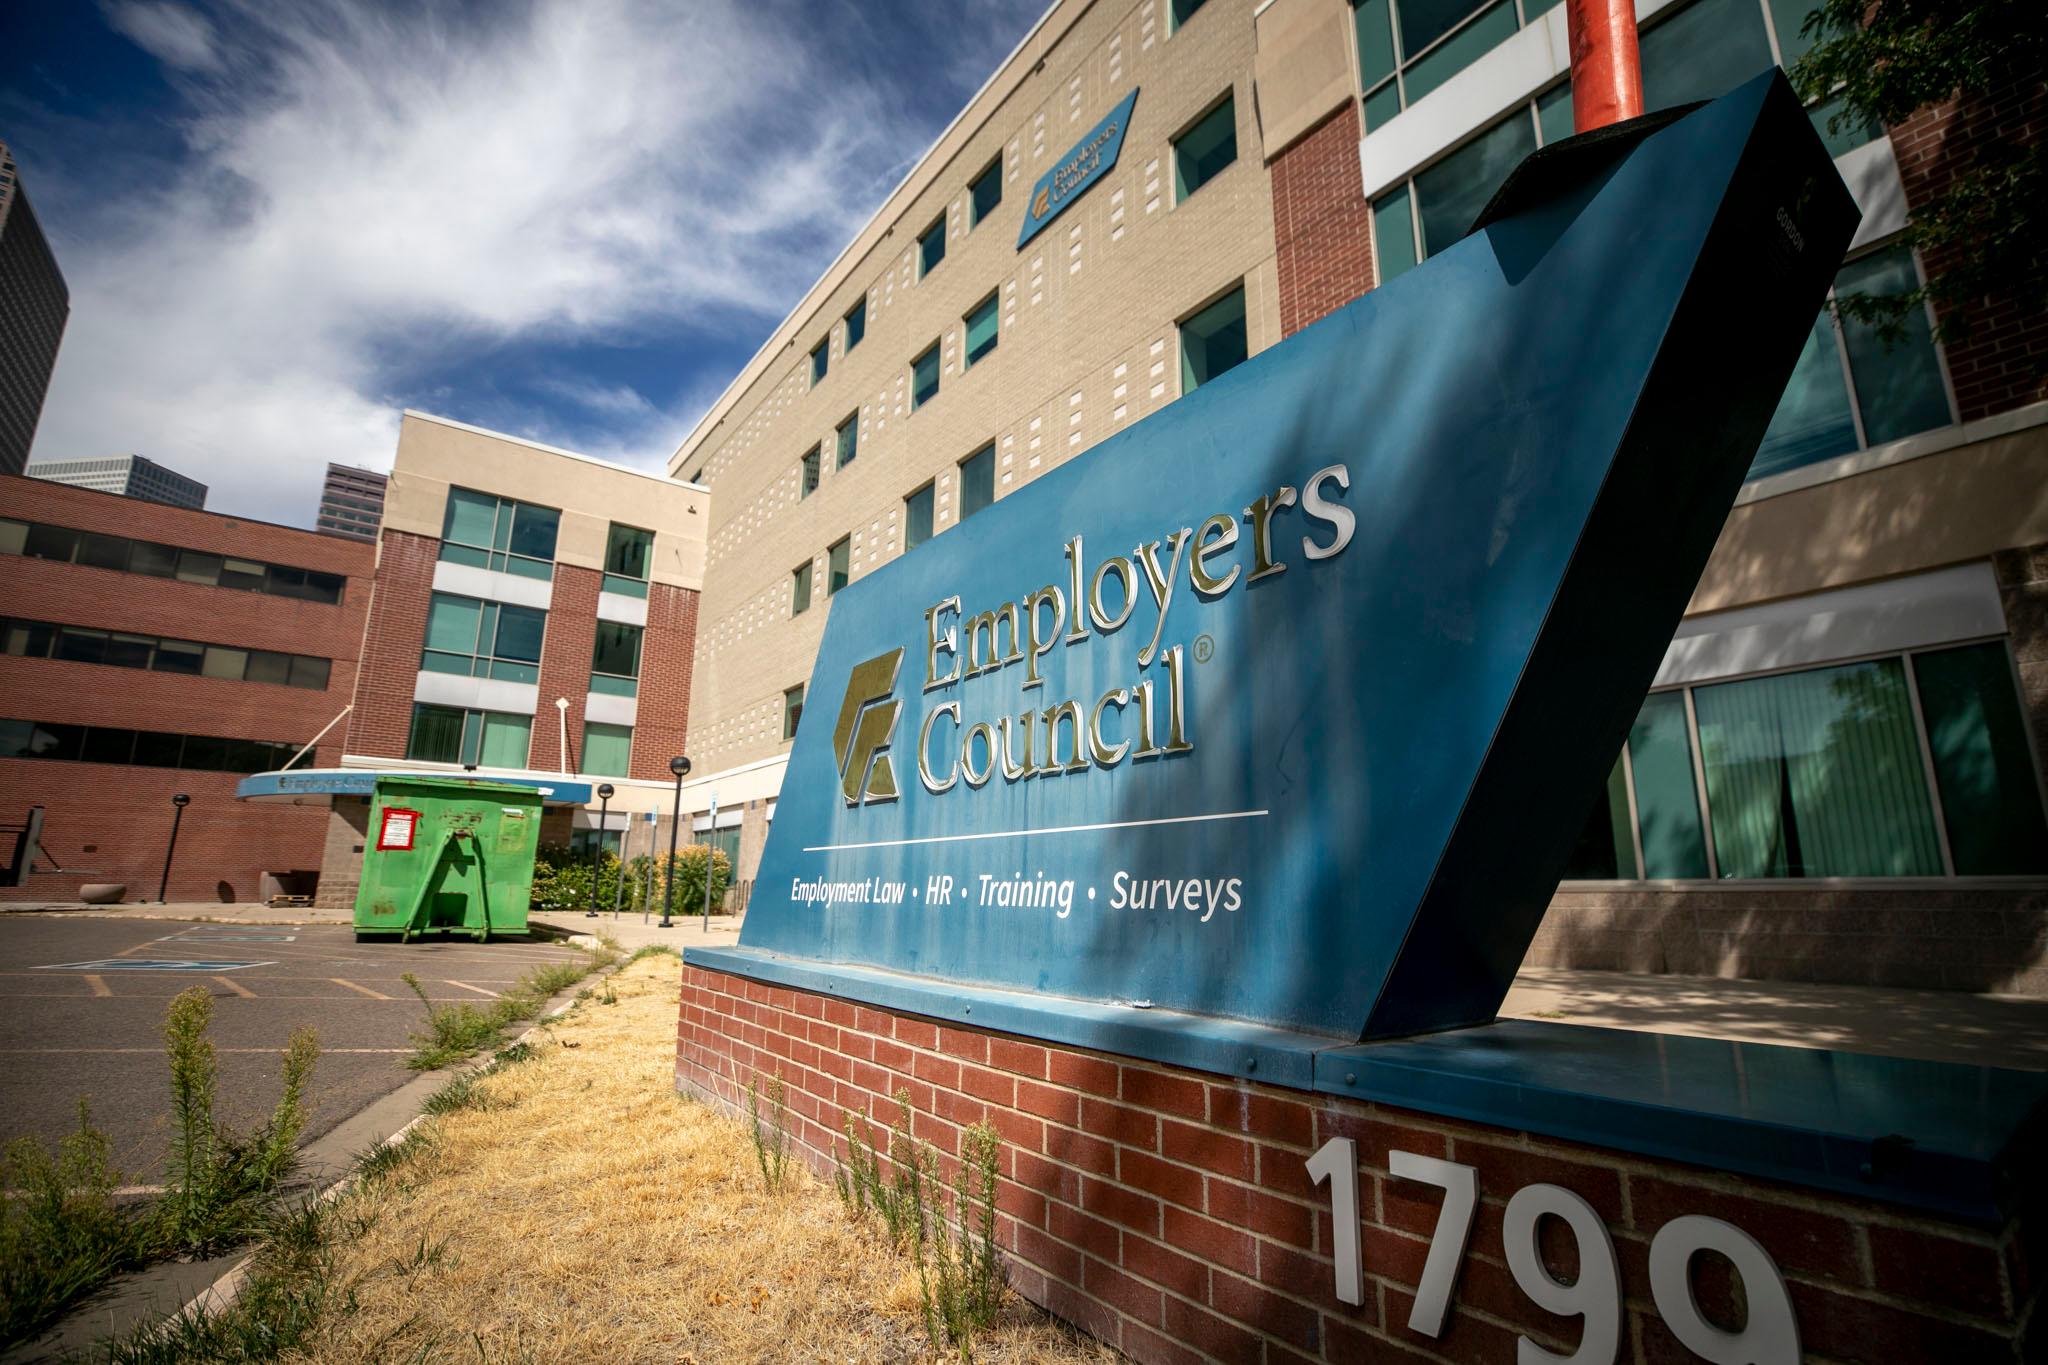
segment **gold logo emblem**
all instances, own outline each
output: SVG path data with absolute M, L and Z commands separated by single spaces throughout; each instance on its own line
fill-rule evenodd
M 901 705 L 892 695 L 903 653 L 900 648 L 857 665 L 851 672 L 834 731 L 834 755 L 840 771 L 842 792 L 848 806 L 894 801 L 899 795 L 888 750 Z
M 1050 205 L 1050 185 L 1039 189 L 1032 203 L 1032 213 L 1034 217 L 1041 217 L 1048 212 Z

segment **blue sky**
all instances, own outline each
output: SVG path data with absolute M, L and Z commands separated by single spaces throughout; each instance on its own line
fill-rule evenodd
M 1043 0 L 736 0 L 540 0 L 376 5 L 329 0 L 51 0 L 0 7 L 0 127 L 71 290 L 72 313 L 33 458 L 138 452 L 211 484 L 210 509 L 309 525 L 326 461 L 389 467 L 400 409 L 409 406 L 654 469 L 1043 10 Z

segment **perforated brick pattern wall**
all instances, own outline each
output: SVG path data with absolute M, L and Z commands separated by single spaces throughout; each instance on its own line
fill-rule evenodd
M 1519 1187 L 1546 1181 L 1578 1193 L 1600 1213 L 1615 1243 L 1626 1307 L 1621 1358 L 1635 1363 L 1693 1360 L 1664 1326 L 1648 1294 L 1647 1241 L 1667 1220 L 1687 1212 L 1727 1220 L 1758 1239 L 1786 1275 L 1808 1358 L 1871 1363 L 2016 1361 L 2043 1267 L 2014 1224 L 1996 1229 L 1959 1226 L 1848 1200 L 1392 1108 L 1283 1090 L 966 1029 L 690 967 L 683 968 L 677 1087 L 736 1110 L 756 1074 L 785 1079 L 798 1151 L 821 1174 L 832 1169 L 843 1112 L 894 1122 L 897 1091 L 909 1092 L 913 1134 L 934 1144 L 950 1180 L 963 1126 L 986 1120 L 1002 1135 L 999 1235 L 1012 1285 L 1022 1294 L 1143 1362 L 1514 1362 L 1518 1334 L 1566 1355 L 1577 1345 L 1579 1322 L 1540 1311 L 1514 1283 L 1501 1239 L 1504 1202 Z M 1399 1149 L 1476 1166 L 1481 1200 L 1443 1336 L 1425 1337 L 1406 1325 L 1441 1200 L 1436 1188 L 1390 1177 L 1387 1153 Z M 1310 1185 L 1304 1158 L 1334 1135 L 1356 1141 L 1367 1287 L 1362 1307 L 1345 1307 L 1334 1298 L 1328 1191 Z M 1731 1329 L 1741 1324 L 1733 1282 L 1701 1256 L 1694 1286 L 1706 1315 Z M 1567 1229 L 1550 1218 L 1540 1249 L 1553 1275 L 1574 1279 L 1576 1252 Z

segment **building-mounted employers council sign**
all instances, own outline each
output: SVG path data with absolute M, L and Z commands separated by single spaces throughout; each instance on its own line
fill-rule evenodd
M 1139 91 L 1135 87 L 1103 119 L 1062 156 L 1036 181 L 1026 207 L 1017 247 L 1022 248 L 1104 174 L 1116 165 Z
M 691 959 L 740 972 L 794 962 L 834 965 L 836 989 L 948 1016 L 954 994 L 1000 992 L 1045 1012 L 1114 1009 L 1212 1017 L 1348 1040 L 1411 1033 L 1492 1018 L 1691 592 L 1851 233 L 1857 212 L 1787 85 L 1773 74 L 1695 111 L 1574 140 L 1525 164 L 1465 241 L 1019 490 L 836 596 L 739 949 Z

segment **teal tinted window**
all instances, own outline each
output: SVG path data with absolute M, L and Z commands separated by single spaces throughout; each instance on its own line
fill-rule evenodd
M 821 381 L 828 374 L 829 358 L 829 339 L 819 341 L 810 354 L 811 366 L 811 380 L 814 385 Z
M 1189 392 L 1246 360 L 1248 353 L 1244 292 L 1241 286 L 1180 324 L 1183 393 Z
M 1564 872 L 1566 879 L 1587 880 L 1634 879 L 1637 875 L 1625 770 L 1621 760 L 1617 759 L 1589 816 Z
M 784 695 L 785 702 L 783 718 L 782 740 L 791 740 L 796 734 L 803 708 L 805 689 L 803 685 L 799 685 L 786 691 Z
M 808 561 L 793 571 L 792 600 L 792 616 L 798 615 L 807 610 L 811 602 L 813 565 Z
M 1820 135 L 1831 157 L 1838 157 L 1881 136 L 1884 128 L 1878 122 L 1846 116 L 1844 100 L 1837 98 L 1814 106 L 1808 110 L 1809 121 Z
M 459 488 L 450 488 L 444 516 L 443 540 L 487 548 L 492 546 L 499 500 L 494 496 Z
M 1407 103 L 1412 104 L 1440 86 L 1479 57 L 1515 33 L 1518 23 L 1513 0 L 1498 0 L 1428 52 L 1413 60 L 1407 67 L 1403 78 Z M 1400 8 L 1405 21 L 1413 4 L 1403 4 Z M 1403 49 L 1413 53 L 1417 48 L 1409 43 Z
M 966 316 L 965 364 L 971 366 L 996 348 L 998 339 L 997 312 L 997 295 L 992 293 Z
M 636 696 L 643 630 L 640 626 L 600 620 L 596 624 L 593 648 L 591 690 L 609 695 Z
M 451 488 L 446 506 L 440 559 L 540 579 L 550 579 L 559 523 L 559 511 L 459 488 Z
M 1574 135 L 1574 116 L 1570 85 L 1566 83 L 1555 86 L 1537 97 L 1537 118 L 1540 137 L 1543 145 L 1548 146 Z
M 970 228 L 977 226 L 1000 205 L 1002 197 L 1002 162 L 999 158 L 985 169 L 970 185 Z
M 1943 871 L 1902 661 L 1882 660 L 1695 688 L 1693 695 L 1720 877 L 1932 876 Z
M 1395 56 L 1392 38 L 1390 0 L 1362 0 L 1353 10 L 1354 31 L 1363 88 L 1369 92 L 1394 73 Z M 1399 112 L 1398 96 L 1392 112 Z M 1375 121 L 1369 118 L 1367 128 L 1373 127 Z
M 1206 3 L 1206 0 L 1171 0 L 1170 11 L 1172 18 L 1172 29 L 1176 30 Z
M 863 298 L 844 316 L 845 334 L 844 350 L 848 353 L 857 346 L 864 337 L 865 323 L 865 299 Z
M 990 505 L 994 498 L 995 449 L 992 443 L 978 451 L 960 464 L 960 517 L 964 518 Z
M 1378 267 L 1378 283 L 1384 284 L 1417 264 L 1410 201 L 1409 187 L 1405 184 L 1376 200 L 1372 206 L 1374 243 Z
M 1841 326 L 1868 445 L 1881 444 L 1950 423 L 1951 415 L 1925 311 L 1917 308 L 1905 319 L 1905 336 L 1895 343 L 1886 343 L 1870 325 L 1844 318 Z M 1864 256 L 1843 266 L 1836 279 L 1836 295 L 1895 296 L 1917 287 L 1918 279 L 1909 248 L 1896 246 Z
M 464 713 L 460 708 L 415 704 L 406 757 L 411 760 L 447 763 L 461 763 Z
M 1513 168 L 1535 148 L 1533 125 L 1525 106 L 1457 151 L 1414 177 L 1414 193 L 1419 207 L 1422 253 L 1425 258 L 1446 248 L 1466 236 L 1479 213 Z
M 1234 161 L 1237 154 L 1234 97 L 1227 97 L 1216 108 L 1202 118 L 1174 143 L 1176 202 L 1183 201 Z
M 499 608 L 499 619 L 493 657 L 537 664 L 540 657 L 546 617 L 545 611 L 534 608 L 506 605 Z
M 935 343 L 913 362 L 912 389 L 912 406 L 913 410 L 934 398 L 939 390 L 940 370 L 939 346 Z
M 651 564 L 653 532 L 614 523 L 609 528 L 605 561 L 606 574 L 630 579 L 647 580 Z
M 1783 62 L 1788 66 L 1794 63 L 1812 47 L 1814 39 L 1803 32 L 1806 19 L 1818 9 L 1812 0 L 1768 0 L 1772 20 Z
M 2048 839 L 2033 759 L 2018 702 L 2007 647 L 2002 641 L 1916 655 L 1913 664 L 1955 872 L 1960 875 L 2005 875 L 2048 872 Z
M 629 774 L 632 726 L 586 722 L 584 729 L 584 749 L 580 773 L 593 776 L 625 776 Z
M 850 580 L 850 540 L 842 539 L 828 549 L 828 570 L 827 593 L 828 598 L 844 588 Z
M 1791 378 L 1747 476 L 1753 480 L 1796 468 L 1857 449 L 1856 433 L 1831 311 L 1824 308 L 1809 334 Z
M 481 766 L 493 768 L 524 769 L 528 762 L 532 721 L 531 717 L 502 713 L 483 712 L 478 762 Z
M 1397 82 L 1390 80 L 1366 96 L 1364 102 L 1365 125 L 1368 130 L 1378 128 L 1401 112 L 1400 93 Z
M 905 549 L 912 549 L 930 539 L 933 533 L 934 497 L 934 485 L 928 484 L 905 499 Z
M 1647 697 L 1628 739 L 1643 856 L 1643 876 L 1655 879 L 1699 879 L 1709 876 L 1683 694 L 1675 691 L 1653 694 Z
M 1686 103 L 1718 97 L 1774 65 L 1758 0 L 1696 0 L 1693 4 L 1641 32 L 1639 47 L 1645 112 L 1653 112 Z
M 920 277 L 927 275 L 944 259 L 946 248 L 946 222 L 943 215 L 919 237 Z
M 470 674 L 479 639 L 485 604 L 477 600 L 436 593 L 431 598 L 425 634 L 425 650 L 422 667 L 431 671 Z
M 820 482 L 821 470 L 821 449 L 815 446 L 803 456 L 801 464 L 800 499 L 807 497 L 817 490 Z
M 836 466 L 842 469 L 854 461 L 858 453 L 858 413 L 848 417 L 836 430 Z

